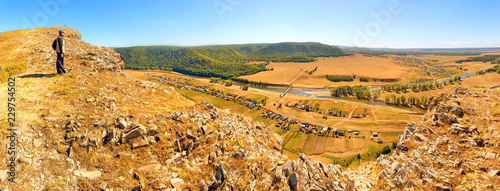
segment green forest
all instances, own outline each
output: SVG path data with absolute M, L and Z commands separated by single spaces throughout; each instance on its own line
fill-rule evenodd
M 496 64 L 500 63 L 500 55 L 483 55 L 485 56 L 473 57 L 469 57 L 468 59 L 456 61 L 456 63 L 469 62 L 482 62 L 486 63 L 487 62 L 491 62 L 492 64 Z
M 196 76 L 207 77 L 218 77 L 226 79 L 235 78 L 240 76 L 249 75 L 268 70 L 265 66 L 270 62 L 312 62 L 317 57 L 344 56 L 351 54 L 340 48 L 319 43 L 277 43 L 275 44 L 261 44 L 227 45 L 202 46 L 192 47 L 160 46 L 144 46 L 121 48 L 115 48 L 116 51 L 122 55 L 124 60 L 126 69 L 144 70 L 153 69 L 173 71 Z M 250 64 L 251 61 L 259 62 Z

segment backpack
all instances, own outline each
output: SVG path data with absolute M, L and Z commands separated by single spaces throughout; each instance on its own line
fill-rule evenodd
M 58 39 L 57 37 L 53 42 L 52 46 L 53 50 L 56 50 L 57 46 L 58 41 L 57 43 Z

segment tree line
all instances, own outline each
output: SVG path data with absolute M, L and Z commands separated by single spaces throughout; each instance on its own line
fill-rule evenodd
M 421 96 L 420 98 L 413 96 L 408 96 L 402 95 L 398 96 L 394 94 L 390 94 L 392 95 L 386 95 L 385 98 L 385 102 L 387 103 L 404 106 L 414 106 L 422 108 L 427 108 L 428 106 L 428 102 L 427 104 L 428 97 L 426 96 Z
M 223 84 L 227 86 L 232 86 L 233 82 L 234 81 L 229 80 L 225 80 L 217 77 L 212 77 L 210 81 L 212 83 L 218 83 Z
M 312 75 L 316 70 L 317 72 L 317 67 L 318 69 L 317 65 L 313 70 L 309 71 L 305 70 L 307 71 L 304 71 L 310 75 Z
M 381 90 L 387 92 L 391 92 L 393 91 L 397 93 L 407 93 L 410 89 L 414 92 L 423 91 L 434 90 L 432 89 L 440 88 L 449 84 L 460 81 L 461 80 L 461 76 L 456 76 L 443 80 L 441 81 L 443 82 L 426 82 L 422 83 L 406 84 L 396 83 L 398 84 L 392 84 L 381 86 L 380 87 Z
M 241 78 L 231 78 L 231 80 L 239 83 L 246 84 L 253 86 L 260 87 L 268 87 L 268 82 L 264 82 L 260 81 L 259 82 Z
M 326 78 L 330 81 L 334 82 L 338 82 L 343 81 L 350 82 L 354 80 L 353 77 L 349 76 L 336 76 L 326 75 Z
M 243 87 L 246 86 L 247 88 L 245 89 L 248 89 L 248 85 L 250 85 L 258 87 L 267 87 L 268 85 L 268 83 L 259 81 L 259 82 L 247 80 L 248 79 L 238 78 L 231 78 L 228 80 L 223 79 L 219 77 L 211 77 L 210 82 L 213 83 L 221 83 L 230 86 L 235 82 L 242 84 L 244 84 Z
M 483 55 L 485 56 L 472 57 L 466 58 L 468 59 L 456 61 L 456 63 L 469 62 L 476 62 L 480 61 L 485 63 L 487 62 L 491 62 L 492 64 L 496 64 L 500 63 L 500 55 Z
M 347 85 L 345 86 L 341 86 L 333 88 L 332 88 L 330 92 L 332 96 L 341 97 L 350 97 L 350 96 L 354 97 L 358 99 L 367 99 L 367 100 L 372 98 L 371 91 L 365 86 L 359 85 L 351 86 Z
M 499 74 L 500 74 L 500 63 L 498 64 L 493 67 L 486 70 L 485 72 L 495 72 Z M 484 71 L 480 71 L 483 72 L 484 74 Z

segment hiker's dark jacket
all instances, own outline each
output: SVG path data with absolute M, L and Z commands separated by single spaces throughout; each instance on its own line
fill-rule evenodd
M 56 51 L 58 53 L 65 53 L 65 49 L 63 37 L 62 36 L 58 36 L 57 38 L 57 42 Z

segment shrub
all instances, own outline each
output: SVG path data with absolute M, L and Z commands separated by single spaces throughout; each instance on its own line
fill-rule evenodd
M 71 89 L 69 87 L 63 86 L 65 87 L 61 87 L 56 90 L 55 93 L 61 95 L 66 95 L 70 93 Z
M 349 76 L 331 76 L 327 75 L 326 78 L 331 81 L 334 82 L 346 81 L 349 82 L 353 81 L 353 78 Z
M 383 147 L 381 154 L 388 154 L 392 151 L 391 150 L 389 146 L 384 146 L 386 147 Z
M 8 78 L 13 76 L 14 75 L 19 74 L 25 71 L 26 69 L 26 65 L 28 65 L 24 62 L 19 62 L 11 64 L 4 66 L 6 65 L 2 65 L 0 68 L 0 78 L 1 76 L 0 82 L 4 82 L 8 80 Z

